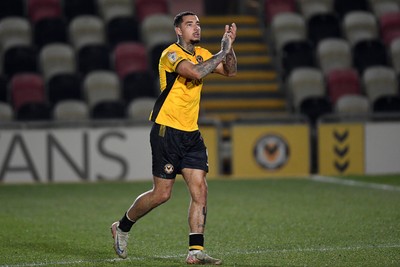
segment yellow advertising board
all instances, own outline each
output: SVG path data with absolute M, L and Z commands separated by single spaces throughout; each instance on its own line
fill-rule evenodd
M 364 123 L 333 123 L 331 124 L 320 124 L 318 128 L 318 151 L 319 173 L 322 175 L 339 175 L 360 174 L 364 174 Z
M 309 126 L 306 124 L 259 124 L 255 125 L 249 124 L 235 124 L 232 128 L 232 176 L 244 178 L 249 177 L 279 177 L 307 176 L 310 172 L 310 149 Z
M 206 145 L 208 152 L 209 173 L 207 175 L 208 178 L 214 178 L 219 176 L 220 172 L 219 149 L 219 129 L 217 126 L 209 125 L 200 125 L 200 129 L 201 133 Z

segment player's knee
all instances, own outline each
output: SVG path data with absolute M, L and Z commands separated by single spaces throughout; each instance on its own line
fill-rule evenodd
M 167 191 L 162 191 L 164 192 L 159 192 L 157 195 L 157 202 L 159 205 L 164 203 L 168 201 L 169 200 L 171 196 L 171 192 Z

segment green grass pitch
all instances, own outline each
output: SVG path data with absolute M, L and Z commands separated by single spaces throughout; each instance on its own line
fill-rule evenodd
M 383 177 L 346 177 L 360 182 L 388 184 L 388 188 L 383 189 L 365 186 L 318 182 L 310 179 L 279 179 L 239 180 L 223 179 L 209 180 L 209 202 L 205 246 L 210 255 L 222 258 L 225 266 L 385 266 L 400 266 L 400 176 L 387 176 Z M 0 185 L 0 267 L 39 266 L 184 266 L 188 241 L 187 211 L 189 199 L 185 183 L 177 179 L 170 201 L 154 210 L 136 224 L 131 233 L 128 259 L 120 260 L 114 255 L 109 227 L 114 220 L 119 219 L 137 195 L 151 188 L 151 182 L 113 183 L 11 185 Z

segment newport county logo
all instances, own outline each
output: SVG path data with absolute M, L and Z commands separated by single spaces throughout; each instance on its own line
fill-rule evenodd
M 273 170 L 280 168 L 287 163 L 289 156 L 289 148 L 286 141 L 282 138 L 276 135 L 271 134 L 263 137 L 259 139 L 255 146 L 254 151 L 254 155 L 257 162 L 261 166 L 266 169 Z
M 173 165 L 168 163 L 168 165 L 167 163 L 164 167 L 164 171 L 166 174 L 170 174 L 173 173 L 174 169 Z
M 202 63 L 203 61 L 203 60 L 202 56 L 198 55 L 197 57 L 196 55 L 196 59 L 198 63 Z

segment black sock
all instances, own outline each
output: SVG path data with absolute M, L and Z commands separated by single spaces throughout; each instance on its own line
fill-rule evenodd
M 204 235 L 202 234 L 196 234 L 194 233 L 189 235 L 189 250 L 203 250 L 204 248 Z
M 135 222 L 134 222 L 130 220 L 129 220 L 126 214 L 124 214 L 124 215 L 119 222 L 119 226 L 118 227 L 124 232 L 128 232 L 130 231 L 132 227 Z

